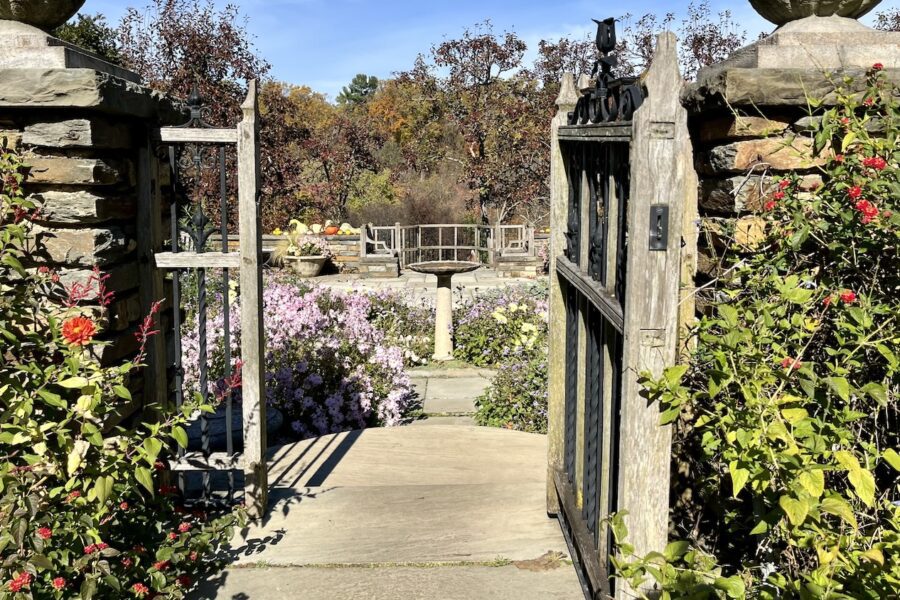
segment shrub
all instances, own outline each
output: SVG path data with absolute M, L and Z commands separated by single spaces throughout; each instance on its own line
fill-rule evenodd
M 619 563 L 620 574 L 636 583 L 650 576 L 668 597 L 837 598 L 895 598 L 900 580 L 900 441 L 898 393 L 900 290 L 900 163 L 898 90 L 888 85 L 875 64 L 863 95 L 854 95 L 837 86 L 838 106 L 824 111 L 813 142 L 817 152 L 830 154 L 823 170 L 824 185 L 809 193 L 800 191 L 798 177 L 782 179 L 765 205 L 766 235 L 753 254 L 743 253 L 726 261 L 732 275 L 723 285 L 715 314 L 702 319 L 695 330 L 696 347 L 689 365 L 669 369 L 661 380 L 645 382 L 649 398 L 661 401 L 665 422 L 676 421 L 676 459 L 694 478 L 694 502 L 680 504 L 674 516 L 676 531 L 690 539 L 672 544 L 665 553 Z
M 547 400 L 548 322 L 547 285 L 536 285 L 511 287 L 478 295 L 474 300 L 463 304 L 456 310 L 456 356 L 477 366 L 497 368 L 497 374 L 490 388 L 476 400 L 476 422 L 480 425 L 509 428 L 523 431 L 543 433 L 547 432 Z
M 178 443 L 186 446 L 187 438 L 183 426 L 191 413 L 212 408 L 188 401 L 182 414 L 165 415 L 162 421 L 110 427 L 131 397 L 126 382 L 142 363 L 144 343 L 153 333 L 153 314 L 149 315 L 138 332 L 142 350 L 134 361 L 115 367 L 101 367 L 95 358 L 102 329 L 95 319 L 95 310 L 82 306 L 84 301 L 96 298 L 105 306 L 113 299 L 105 290 L 106 277 L 96 272 L 89 282 L 63 289 L 58 275 L 44 266 L 31 274 L 22 267 L 29 214 L 36 208 L 22 196 L 23 169 L 18 157 L 4 146 L 0 150 L 0 336 L 4 340 L 0 360 L 0 582 L 3 598 L 131 598 L 155 594 L 181 599 L 229 536 L 233 517 L 179 512 L 176 490 L 164 486 L 158 470 L 166 466 L 159 460 Z
M 409 378 L 405 372 L 404 348 L 388 341 L 404 329 L 399 325 L 398 307 L 385 295 L 378 296 L 352 292 L 342 293 L 323 288 L 292 283 L 275 275 L 267 280 L 263 296 L 266 345 L 267 396 L 268 404 L 282 411 L 294 435 L 304 438 L 372 426 L 400 424 L 413 405 L 414 396 Z M 207 327 L 212 369 L 210 389 L 217 390 L 224 366 L 223 336 L 224 318 L 221 310 L 214 310 Z M 197 391 L 199 372 L 190 366 L 198 364 L 199 332 L 196 318 L 185 325 L 183 348 L 186 366 L 185 383 L 191 391 Z M 231 312 L 232 356 L 239 356 L 240 312 L 235 305 Z M 375 323 L 391 327 L 392 335 L 386 335 Z
M 547 313 L 547 284 L 530 285 L 510 287 L 481 293 L 473 300 L 461 303 L 454 313 L 456 358 L 480 367 L 490 367 L 500 365 L 521 346 L 535 347 L 546 343 Z

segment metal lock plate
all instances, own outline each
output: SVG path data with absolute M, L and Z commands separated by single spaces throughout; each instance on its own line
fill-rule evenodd
M 666 251 L 668 248 L 669 232 L 669 209 L 668 205 L 652 205 L 650 212 L 649 235 L 649 249 L 652 251 Z

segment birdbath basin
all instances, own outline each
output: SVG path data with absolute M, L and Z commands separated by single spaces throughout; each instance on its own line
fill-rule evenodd
M 436 275 L 438 280 L 437 287 L 436 314 L 434 352 L 433 360 L 440 361 L 448 361 L 453 359 L 452 323 L 452 277 L 457 274 L 475 271 L 481 267 L 479 263 L 460 261 L 431 261 L 411 264 L 407 268 L 419 273 Z

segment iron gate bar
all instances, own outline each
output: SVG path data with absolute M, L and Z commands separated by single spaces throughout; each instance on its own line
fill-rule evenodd
M 565 419 L 565 467 L 570 479 L 574 484 L 575 462 L 577 440 L 576 433 L 578 406 L 577 394 L 578 390 L 579 319 L 578 298 L 576 290 L 573 286 L 566 286 L 566 370 Z

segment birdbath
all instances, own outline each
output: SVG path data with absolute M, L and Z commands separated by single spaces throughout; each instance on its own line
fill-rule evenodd
M 481 267 L 479 263 L 460 261 L 430 261 L 411 264 L 407 267 L 413 271 L 426 274 L 432 274 L 437 276 L 437 290 L 434 353 L 433 360 L 440 361 L 448 361 L 453 359 L 452 321 L 453 300 L 452 295 L 452 277 L 457 274 L 475 271 Z

